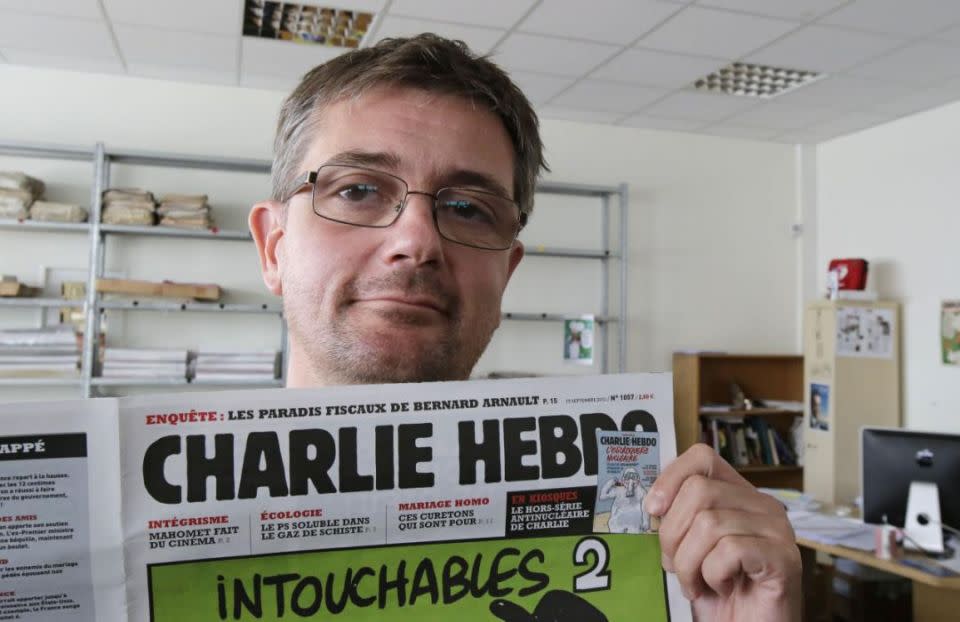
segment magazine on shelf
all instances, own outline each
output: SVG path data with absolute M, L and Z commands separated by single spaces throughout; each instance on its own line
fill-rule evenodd
M 676 455 L 670 374 L 624 374 L 602 376 L 191 393 L 1 405 L 0 415 L 0 618 L 28 621 L 128 621 L 293 620 L 336 617 L 348 620 L 497 620 L 644 621 L 690 620 L 690 610 L 674 577 L 663 572 L 655 522 L 643 517 L 633 528 L 633 515 L 610 520 L 619 491 L 628 503 L 643 495 L 663 464 Z

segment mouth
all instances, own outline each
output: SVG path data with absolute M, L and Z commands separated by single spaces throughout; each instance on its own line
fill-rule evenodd
M 392 311 L 433 313 L 446 316 L 448 312 L 447 305 L 432 297 L 416 296 L 402 296 L 383 295 L 372 297 L 367 297 L 355 300 L 356 303 L 376 309 L 388 310 Z

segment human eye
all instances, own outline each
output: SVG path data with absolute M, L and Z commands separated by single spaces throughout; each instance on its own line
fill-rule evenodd
M 449 217 L 467 223 L 490 225 L 496 222 L 494 210 L 486 203 L 477 197 L 467 196 L 453 196 L 442 200 L 439 208 Z
M 344 202 L 357 204 L 375 202 L 380 194 L 380 189 L 378 185 L 374 183 L 364 182 L 354 182 L 340 185 L 335 192 L 335 196 L 340 200 Z

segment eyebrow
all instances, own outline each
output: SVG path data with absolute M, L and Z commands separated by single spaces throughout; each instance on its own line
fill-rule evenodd
M 509 191 L 491 175 L 477 171 L 465 169 L 459 169 L 443 175 L 443 185 L 455 186 L 459 187 L 463 186 L 475 188 L 496 194 L 506 198 L 511 198 L 513 194 Z
M 400 168 L 401 160 L 397 154 L 389 152 L 371 152 L 359 150 L 348 150 L 335 155 L 325 162 L 325 165 L 338 165 L 355 166 L 386 169 L 391 171 L 395 171 Z
M 328 165 L 336 165 L 355 166 L 386 170 L 395 173 L 401 168 L 401 157 L 394 152 L 375 152 L 359 150 L 347 150 L 334 155 L 323 164 Z M 512 193 L 491 175 L 479 171 L 467 169 L 458 169 L 451 171 L 445 172 L 440 175 L 442 186 L 451 187 L 469 187 L 493 193 L 512 200 Z

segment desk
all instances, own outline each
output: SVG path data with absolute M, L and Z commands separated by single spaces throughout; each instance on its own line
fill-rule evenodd
M 956 622 L 960 617 L 960 577 L 939 577 L 902 564 L 895 560 L 883 560 L 868 552 L 843 547 L 824 544 L 803 538 L 797 538 L 803 561 L 804 593 L 811 594 L 817 551 L 835 557 L 843 558 L 911 580 L 913 592 L 912 602 L 914 622 Z

